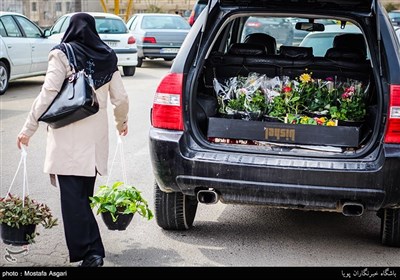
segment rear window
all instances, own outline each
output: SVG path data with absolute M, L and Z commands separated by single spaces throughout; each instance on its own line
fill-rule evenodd
M 170 16 L 172 17 L 164 16 L 144 16 L 143 19 L 141 26 L 142 29 L 190 29 L 190 25 L 188 23 L 183 17 L 177 16 Z
M 128 32 L 127 28 L 125 24 L 122 20 L 117 19 L 105 18 L 95 18 L 97 32 L 100 34 L 121 34 L 126 33 Z

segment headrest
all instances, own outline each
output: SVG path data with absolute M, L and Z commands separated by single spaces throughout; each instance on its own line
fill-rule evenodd
M 349 61 L 356 62 L 365 61 L 366 58 L 362 51 L 358 49 L 344 48 L 339 48 L 335 47 L 327 50 L 325 57 L 331 59 L 347 60 Z
M 366 47 L 365 40 L 363 34 L 345 33 L 347 34 L 342 34 L 335 36 L 333 43 L 333 47 L 338 48 L 357 49 L 361 50 L 365 57 L 364 60 L 366 57 L 367 52 Z
M 284 57 L 293 58 L 309 58 L 313 57 L 313 51 L 312 47 L 306 47 L 288 46 L 281 46 L 280 49 L 280 55 Z
M 266 55 L 267 53 L 266 47 L 262 45 L 258 44 L 238 43 L 233 43 L 230 47 L 228 51 L 229 54 L 239 55 L 252 56 L 257 56 Z
M 256 44 L 260 44 L 264 45 L 267 49 L 267 53 L 270 54 L 276 54 L 277 46 L 275 38 L 267 34 L 263 33 L 251 33 L 246 36 L 244 42 L 247 43 Z

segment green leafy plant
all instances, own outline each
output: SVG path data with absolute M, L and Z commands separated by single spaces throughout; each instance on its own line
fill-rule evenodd
M 8 196 L 0 199 L 0 224 L 5 224 L 11 227 L 19 228 L 24 225 L 37 225 L 41 224 L 44 228 L 49 229 L 54 226 L 58 225 L 58 219 L 54 218 L 50 209 L 46 204 L 38 202 L 26 196 L 24 200 L 20 197 L 15 195 L 9 194 Z M 36 232 L 31 236 L 28 239 L 30 243 L 34 243 L 34 238 L 40 234 Z
M 350 121 L 360 121 L 364 120 L 366 113 L 366 103 L 365 98 L 360 85 L 350 86 L 344 87 L 343 93 L 341 95 L 338 99 L 338 106 L 331 106 L 330 110 L 331 117 L 339 120 Z
M 97 208 L 97 214 L 108 212 L 110 213 L 114 222 L 117 220 L 119 214 L 134 214 L 138 211 L 139 215 L 149 220 L 153 218 L 153 212 L 148 208 L 148 203 L 142 196 L 140 191 L 133 186 L 129 185 L 125 185 L 123 182 L 117 181 L 111 186 L 103 185 L 99 187 L 99 191 L 92 197 L 90 197 L 91 202 L 90 204 L 92 208 Z

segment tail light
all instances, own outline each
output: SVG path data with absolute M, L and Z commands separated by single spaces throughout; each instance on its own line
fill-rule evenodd
M 134 37 L 132 36 L 131 35 L 128 39 L 128 44 L 135 44 L 136 41 Z
M 384 138 L 385 143 L 400 143 L 400 85 L 391 85 L 390 88 L 390 93 L 389 112 L 387 128 L 385 135 L 385 140 Z
M 183 78 L 183 74 L 173 73 L 169 73 L 162 79 L 156 91 L 153 103 L 152 114 L 152 123 L 153 127 L 166 129 L 177 130 L 183 130 L 182 102 L 182 94 Z
M 260 28 L 261 27 L 261 23 L 259 22 L 248 22 L 246 25 L 249 27 Z
M 155 37 L 144 37 L 142 41 L 144 42 L 142 43 L 148 43 L 155 44 L 156 42 L 156 41 Z

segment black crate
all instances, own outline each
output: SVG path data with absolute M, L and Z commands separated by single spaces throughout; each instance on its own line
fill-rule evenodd
M 273 142 L 299 144 L 320 145 L 344 147 L 358 147 L 361 140 L 361 134 L 362 126 L 325 126 L 315 125 L 289 124 L 274 122 L 248 121 L 237 119 L 213 118 L 209 118 L 208 132 L 206 136 L 211 137 L 250 140 L 255 140 Z

